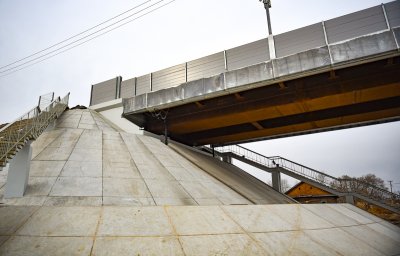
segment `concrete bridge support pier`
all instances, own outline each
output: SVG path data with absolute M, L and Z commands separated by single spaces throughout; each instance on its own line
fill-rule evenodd
M 222 156 L 222 160 L 227 163 L 232 164 L 232 157 L 227 155 L 223 155 L 225 156 Z
M 346 203 L 348 203 L 354 205 L 355 204 L 354 197 L 352 194 L 349 194 L 345 196 Z
M 30 163 L 32 152 L 31 145 L 31 141 L 28 141 L 25 145 L 16 155 L 11 161 L 9 167 L 5 189 L 4 197 L 7 198 L 22 197 L 26 189 L 28 183 L 30 167 Z
M 281 183 L 281 175 L 279 171 L 273 171 L 271 172 L 272 176 L 272 186 L 276 191 L 281 192 L 282 192 Z

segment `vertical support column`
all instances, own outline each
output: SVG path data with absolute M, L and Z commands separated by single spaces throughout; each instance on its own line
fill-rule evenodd
M 276 52 L 275 48 L 273 35 L 269 35 L 267 39 L 268 39 L 268 45 L 269 49 L 270 59 L 275 59 L 276 57 Z
M 354 205 L 355 204 L 354 197 L 352 194 L 349 194 L 345 196 L 346 203 L 348 203 Z
M 231 156 L 225 155 L 223 155 L 222 158 L 223 161 L 227 163 L 232 164 L 232 160 Z
M 164 134 L 165 138 L 164 136 L 164 144 L 167 145 L 168 145 L 168 125 L 166 117 L 164 120 L 164 127 L 165 125 L 164 129 L 165 129 Z
M 282 192 L 281 185 L 281 175 L 279 171 L 273 171 L 271 172 L 272 176 L 272 183 L 273 189 L 274 189 L 279 192 Z
M 32 153 L 31 146 L 31 141 L 28 141 L 22 149 L 15 156 L 10 163 L 8 173 L 5 189 L 4 198 L 22 197 L 23 196 L 27 186 L 29 177 L 30 166 L 30 162 Z

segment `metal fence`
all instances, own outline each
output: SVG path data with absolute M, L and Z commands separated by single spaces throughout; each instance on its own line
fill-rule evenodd
M 35 139 L 46 129 L 48 125 L 64 111 L 68 105 L 69 97 L 69 93 L 63 98 L 58 98 L 47 104 L 47 106 L 42 105 L 40 109 L 38 105 L 12 122 L 0 129 L 0 167 L 4 167 L 7 163 L 25 144 L 29 140 Z
M 279 156 L 268 157 L 238 145 L 229 145 L 231 146 L 217 147 L 214 152 L 219 156 L 224 156 L 224 154 L 234 154 L 238 160 L 245 159 L 271 169 L 276 168 L 282 168 L 289 173 L 285 173 L 289 175 L 292 173 L 294 174 L 323 185 L 339 192 L 348 193 L 355 193 L 366 197 L 398 209 L 400 209 L 400 195 L 395 193 L 390 192 L 383 188 L 358 180 L 354 178 L 344 179 L 334 177 L 325 173 L 303 165 Z
M 274 47 L 275 54 L 269 52 L 268 40 L 266 38 L 207 56 L 148 74 L 121 82 L 122 78 L 118 78 L 106 81 L 92 86 L 91 100 L 89 105 L 93 105 L 120 98 L 128 98 L 147 93 L 181 85 L 181 84 L 217 75 L 224 72 L 234 70 L 269 61 L 273 55 L 280 58 L 316 48 L 325 47 L 354 38 L 379 32 L 392 29 L 400 26 L 400 0 L 373 7 L 322 22 L 314 24 L 274 36 Z M 393 32 L 399 39 L 399 29 Z

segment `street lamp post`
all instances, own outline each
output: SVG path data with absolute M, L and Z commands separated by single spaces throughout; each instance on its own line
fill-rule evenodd
M 258 0 L 264 4 L 264 7 L 266 11 L 268 27 L 268 35 L 267 39 L 268 41 L 269 55 L 270 59 L 275 59 L 276 57 L 275 45 L 274 40 L 272 33 L 272 28 L 271 23 L 269 10 L 271 7 L 271 0 Z
M 264 6 L 264 7 L 266 11 L 268 26 L 268 34 L 271 35 L 272 35 L 272 31 L 270 17 L 269 8 L 271 8 L 271 0 L 260 0 L 258 1 L 263 2 Z

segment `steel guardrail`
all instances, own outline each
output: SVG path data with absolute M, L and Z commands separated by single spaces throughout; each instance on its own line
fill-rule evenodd
M 51 102 L 48 106 L 41 110 L 40 110 L 38 106 L 33 108 L 12 122 L 0 129 L 0 167 L 4 167 L 25 144 L 29 140 L 35 139 L 46 129 L 48 125 L 64 111 L 68 105 L 69 99 L 69 92 L 63 99 L 59 97 Z
M 231 145 L 214 148 L 216 154 L 220 156 L 227 153 L 233 154 L 237 156 L 237 159 L 243 158 L 272 169 L 279 167 L 284 169 L 289 172 L 305 177 L 339 192 L 353 194 L 359 194 L 379 202 L 395 208 L 400 209 L 400 195 L 366 182 L 361 181 L 354 178 L 346 179 L 340 179 L 322 172 L 295 162 L 279 156 L 268 157 L 241 146 L 237 145 Z

